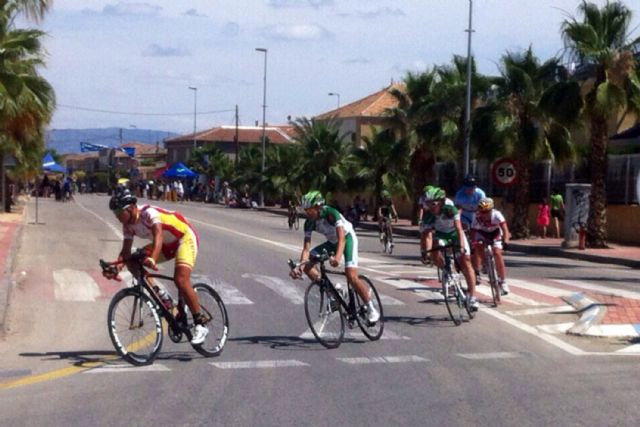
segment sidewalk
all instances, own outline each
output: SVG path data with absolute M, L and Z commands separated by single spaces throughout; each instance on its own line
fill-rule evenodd
M 26 207 L 24 201 L 19 201 L 13 207 L 11 213 L 0 213 L 0 336 L 4 330 L 4 324 L 7 306 L 9 302 L 12 283 L 12 276 L 13 264 L 24 223 Z

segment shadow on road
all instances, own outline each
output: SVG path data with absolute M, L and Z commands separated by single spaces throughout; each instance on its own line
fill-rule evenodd
M 260 344 L 273 349 L 304 351 L 323 351 L 326 349 L 314 338 L 304 338 L 297 336 L 249 336 L 245 337 L 241 337 L 229 338 L 228 341 L 234 341 L 243 344 Z M 342 343 L 364 343 L 369 341 L 363 337 L 363 339 L 356 338 L 349 335 L 349 331 L 347 329 Z
M 60 351 L 44 352 L 20 353 L 19 355 L 23 357 L 32 357 L 39 358 L 44 361 L 51 360 L 70 360 L 74 366 L 82 366 L 87 363 L 100 363 L 111 364 L 122 361 L 115 351 L 89 350 L 85 350 L 83 351 Z

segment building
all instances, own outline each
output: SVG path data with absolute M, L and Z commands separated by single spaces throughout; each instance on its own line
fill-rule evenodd
M 262 142 L 262 126 L 221 126 L 192 134 L 184 135 L 165 140 L 165 145 L 167 152 L 167 160 L 168 164 L 188 161 L 191 156 L 194 145 L 198 147 L 211 144 L 218 148 L 232 159 L 235 159 L 238 152 L 244 147 L 255 145 L 261 146 Z M 265 135 L 269 144 L 288 144 L 293 143 L 293 127 L 289 125 L 274 125 L 265 127 Z M 236 128 L 237 130 L 237 140 L 236 137 Z
M 346 105 L 316 116 L 313 118 L 318 121 L 328 121 L 332 119 L 337 119 L 341 121 L 341 134 L 349 135 L 352 141 L 360 146 L 362 145 L 362 137 L 371 135 L 371 129 L 374 127 L 389 128 L 393 124 L 388 112 L 390 109 L 397 108 L 399 103 L 396 97 L 392 95 L 391 90 L 394 89 L 404 92 L 405 88 L 403 83 L 392 83 L 381 90 Z

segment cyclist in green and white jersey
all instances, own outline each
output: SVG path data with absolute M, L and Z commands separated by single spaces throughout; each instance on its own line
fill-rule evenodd
M 433 234 L 435 221 L 435 217 L 430 209 L 430 202 L 433 201 L 439 190 L 437 186 L 426 185 L 424 188 L 424 194 L 420 197 L 419 202 L 420 208 L 418 214 L 418 221 L 420 225 L 420 239 L 421 259 L 422 263 L 427 264 L 428 260 L 428 251 L 430 251 L 432 247 Z M 447 198 L 445 200 L 445 204 L 454 206 L 453 201 Z
M 469 304 L 472 309 L 477 310 L 479 306 L 478 302 L 475 296 L 475 283 L 476 279 L 470 258 L 470 251 L 468 242 L 462 228 L 460 211 L 453 205 L 446 204 L 446 195 L 444 190 L 437 188 L 433 194 L 433 198 L 429 203 L 430 211 L 434 218 L 434 226 L 435 234 L 434 249 L 439 247 L 442 243 L 445 245 L 451 244 L 459 246 L 459 251 L 457 254 L 457 259 L 467 284 L 469 299 Z M 432 252 L 432 262 L 442 269 L 444 266 L 444 259 L 441 250 Z
M 325 249 L 332 256 L 329 260 L 331 266 L 337 267 L 344 255 L 345 263 L 345 275 L 355 290 L 366 303 L 368 321 L 374 323 L 380 319 L 380 313 L 374 306 L 367 291 L 367 286 L 361 282 L 358 276 L 358 240 L 351 223 L 344 218 L 335 208 L 325 205 L 325 201 L 320 191 L 311 191 L 303 196 L 301 204 L 307 216 L 304 226 L 304 238 L 303 247 L 300 257 L 300 263 L 308 261 L 311 253 L 321 254 Z M 304 271 L 312 281 L 320 279 L 320 273 L 314 264 L 304 264 Z M 326 242 L 311 249 L 311 238 L 313 230 L 323 235 L 327 238 Z M 290 274 L 292 278 L 299 278 L 303 273 L 298 269 L 293 269 Z

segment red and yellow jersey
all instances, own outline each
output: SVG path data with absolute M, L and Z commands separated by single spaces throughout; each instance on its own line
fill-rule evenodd
M 162 229 L 163 241 L 163 245 L 171 246 L 175 244 L 184 236 L 193 233 L 198 239 L 197 234 L 193 228 L 189 223 L 179 212 L 166 210 L 161 208 L 149 205 L 139 206 L 139 220 L 134 224 L 127 224 L 123 225 L 123 231 L 124 239 L 132 239 L 136 236 L 149 240 L 153 240 L 152 226 L 155 224 L 160 224 Z

